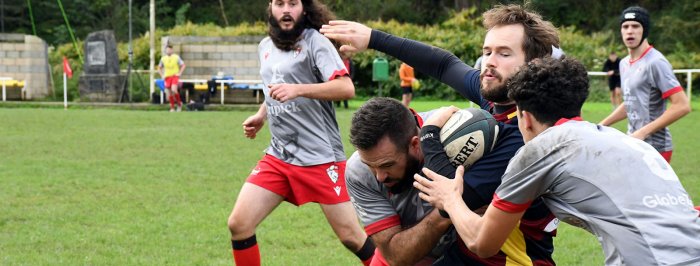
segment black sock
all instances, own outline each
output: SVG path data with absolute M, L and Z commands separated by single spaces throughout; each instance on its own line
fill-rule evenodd
M 246 239 L 242 240 L 233 240 L 231 241 L 232 245 L 233 250 L 241 250 L 249 248 L 257 244 L 256 238 L 255 234 L 250 237 Z
M 365 242 L 360 250 L 354 253 L 361 261 L 364 261 L 371 258 L 374 254 L 375 248 L 375 246 L 373 242 L 370 237 L 367 237 L 367 238 Z

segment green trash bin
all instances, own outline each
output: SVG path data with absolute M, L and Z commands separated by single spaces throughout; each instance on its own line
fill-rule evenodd
M 377 58 L 373 60 L 373 65 L 372 80 L 376 82 L 377 81 L 385 81 L 389 80 L 389 65 L 388 61 L 384 58 Z

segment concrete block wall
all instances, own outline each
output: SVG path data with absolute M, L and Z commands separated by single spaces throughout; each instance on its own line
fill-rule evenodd
M 17 80 L 25 80 L 26 95 L 27 99 L 43 98 L 47 96 L 51 93 L 50 79 L 48 65 L 48 55 L 47 44 L 41 39 L 35 36 L 18 34 L 0 34 L 0 77 L 11 77 Z M 8 99 L 19 100 L 19 94 L 12 93 L 13 97 Z
M 172 44 L 174 52 L 179 55 L 185 63 L 187 67 L 180 79 L 210 79 L 219 72 L 223 72 L 227 75 L 232 75 L 235 79 L 260 80 L 259 69 L 259 63 L 257 53 L 257 45 L 265 36 L 216 37 L 178 36 L 168 36 L 160 40 L 164 47 L 166 43 Z

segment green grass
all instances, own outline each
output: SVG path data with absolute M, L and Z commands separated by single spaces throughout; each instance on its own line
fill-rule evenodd
M 226 221 L 244 179 L 260 157 L 269 140 L 266 128 L 255 141 L 243 138 L 240 124 L 252 111 L 168 113 L 164 112 L 116 110 L 0 108 L 0 244 L 0 265 L 232 265 Z M 284 203 L 257 228 L 264 265 L 359 265 L 357 259 L 340 244 L 325 221 L 319 207 L 313 204 L 297 207 Z M 672 126 L 676 148 L 672 165 L 693 198 L 700 196 L 700 177 L 695 167 L 700 164 L 700 143 L 694 137 L 700 129 L 700 114 L 696 111 Z M 602 252 L 595 238 L 581 230 L 563 224 L 556 239 L 555 259 L 562 265 L 602 265 Z M 351 109 L 338 109 L 338 118 L 348 153 L 353 151 L 347 140 L 350 117 L 361 102 L 351 101 Z M 597 122 L 611 110 L 608 104 L 595 103 L 584 106 L 584 118 Z M 467 108 L 467 103 L 429 102 L 416 101 L 411 106 L 420 111 L 451 104 Z M 699 104 L 694 102 L 694 109 L 698 110 Z

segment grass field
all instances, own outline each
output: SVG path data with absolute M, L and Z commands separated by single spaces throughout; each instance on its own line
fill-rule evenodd
M 231 265 L 230 244 L 226 221 L 244 179 L 260 157 L 269 140 L 269 135 L 265 129 L 256 141 L 242 138 L 241 123 L 252 111 L 169 113 L 165 112 L 98 109 L 92 110 L 74 110 L 17 108 L 0 110 L 0 246 L 0 265 Z M 313 204 L 297 207 L 284 203 L 257 228 L 264 265 L 359 265 L 358 260 L 339 243 L 326 223 L 318 206 Z M 673 166 L 696 204 L 700 204 L 700 175 L 697 170 L 700 160 L 700 142 L 695 138 L 700 130 L 700 103 L 694 102 L 694 112 L 672 126 L 675 144 Z M 556 239 L 555 258 L 560 265 L 602 265 L 602 252 L 595 238 L 581 230 L 563 224 Z M 360 102 L 352 101 L 350 110 L 338 109 L 338 118 L 348 155 L 353 151 L 347 140 L 350 117 Z M 609 104 L 591 103 L 584 106 L 584 119 L 597 122 L 611 110 Z M 449 104 L 466 107 L 466 103 L 414 102 L 413 107 L 422 111 Z M 625 123 L 619 123 L 617 128 L 625 128 Z

